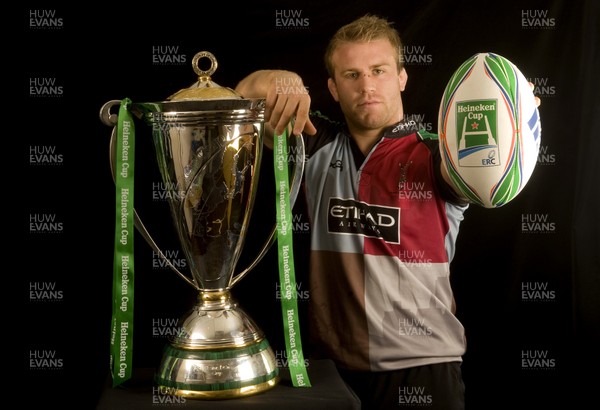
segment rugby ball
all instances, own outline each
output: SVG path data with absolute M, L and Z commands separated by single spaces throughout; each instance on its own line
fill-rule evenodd
M 517 67 L 507 59 L 495 53 L 478 53 L 466 60 L 454 73 L 447 84 L 440 105 L 438 123 L 439 142 L 442 155 L 442 163 L 455 186 L 470 202 L 489 208 L 501 207 L 515 198 L 525 186 L 531 176 L 537 162 L 541 139 L 541 126 L 539 113 L 533 92 L 528 81 Z

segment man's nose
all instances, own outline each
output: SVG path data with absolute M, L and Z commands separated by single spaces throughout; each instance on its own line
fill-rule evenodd
M 372 93 L 375 89 L 374 81 L 369 73 L 365 73 L 360 76 L 361 85 L 361 93 Z

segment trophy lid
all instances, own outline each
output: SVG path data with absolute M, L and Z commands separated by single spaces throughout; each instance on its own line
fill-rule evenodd
M 221 86 L 211 80 L 211 76 L 216 70 L 218 66 L 217 60 L 213 54 L 207 51 L 200 51 L 192 58 L 192 65 L 195 72 L 198 76 L 198 81 L 193 84 L 188 88 L 182 89 L 168 97 L 168 100 L 173 101 L 207 100 L 228 99 L 239 99 L 243 98 L 237 92 L 230 88 Z M 210 67 L 206 70 L 202 70 L 199 65 L 199 60 L 206 57 L 210 62 Z
M 221 86 L 211 80 L 211 76 L 216 70 L 218 64 L 213 54 L 207 51 L 201 51 L 194 56 L 192 62 L 193 68 L 199 79 L 189 87 L 178 91 L 162 101 L 135 103 L 131 104 L 131 110 L 138 118 L 142 118 L 150 123 L 206 123 L 210 122 L 231 123 L 263 120 L 265 100 L 256 98 L 248 99 L 243 97 L 233 89 Z M 206 70 L 202 70 L 199 66 L 199 61 L 206 57 L 210 62 L 210 67 Z

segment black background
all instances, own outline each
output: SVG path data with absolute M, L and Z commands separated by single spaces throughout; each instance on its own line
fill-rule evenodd
M 328 38 L 340 26 L 367 12 L 383 15 L 396 23 L 406 46 L 418 51 L 425 64 L 408 64 L 409 83 L 403 97 L 405 113 L 419 115 L 435 133 L 440 98 L 449 76 L 467 58 L 476 52 L 493 51 L 513 61 L 540 89 L 543 157 L 525 189 L 514 201 L 497 210 L 470 207 L 460 230 L 452 276 L 459 316 L 466 328 L 468 345 L 463 368 L 469 409 L 502 408 L 538 408 L 557 403 L 573 409 L 589 400 L 598 381 L 600 241 L 598 170 L 599 104 L 598 1 L 524 1 L 514 2 L 438 1 L 260 1 L 235 4 L 229 2 L 171 3 L 138 6 L 103 3 L 77 7 L 27 4 L 9 18 L 18 24 L 18 39 L 5 38 L 15 53 L 7 59 L 18 86 L 18 120 L 16 137 L 9 138 L 20 161 L 16 176 L 10 168 L 5 175 L 25 184 L 7 185 L 5 197 L 18 214 L 18 243 L 11 241 L 11 258 L 22 261 L 10 277 L 17 277 L 22 310 L 7 309 L 5 332 L 9 356 L 16 345 L 19 376 L 8 375 L 28 401 L 50 406 L 78 402 L 77 408 L 94 408 L 108 374 L 114 221 L 114 188 L 108 160 L 110 128 L 100 122 L 98 114 L 104 102 L 127 97 L 139 102 L 161 100 L 196 80 L 190 65 L 194 53 L 207 49 L 216 56 L 220 65 L 212 80 L 232 88 L 245 75 L 258 68 L 285 68 L 302 74 L 316 108 L 336 119 L 341 115 L 327 91 L 322 56 Z M 134 366 L 156 367 L 166 339 L 152 336 L 153 319 L 179 317 L 194 303 L 195 291 L 169 270 L 154 268 L 152 251 L 140 236 L 136 236 Z M 276 297 L 277 269 L 276 252 L 273 248 L 254 270 L 234 288 L 234 295 L 265 331 L 276 351 L 283 351 L 280 306 Z M 160 181 L 147 128 L 139 122 L 136 152 L 136 209 L 162 249 L 178 250 L 166 203 L 152 200 L 152 184 Z M 272 161 L 267 151 L 263 160 L 258 202 L 239 267 L 245 267 L 253 259 L 274 223 Z M 306 291 L 308 230 L 300 228 L 295 232 L 297 282 Z M 177 54 L 187 56 L 186 64 L 154 64 L 153 54 L 156 46 L 177 47 Z M 30 232 L 31 215 L 51 215 L 63 224 L 60 232 Z M 520 360 L 523 351 L 546 352 L 555 366 L 524 370 Z M 50 351 L 63 360 L 57 369 L 31 368 L 31 351 Z M 544 284 L 555 296 L 541 301 L 524 301 L 520 290 L 525 283 Z M 52 300 L 31 300 L 31 283 L 53 283 L 63 296 Z M 53 147 L 63 158 L 57 163 L 31 163 L 30 153 L 33 146 Z M 62 89 L 54 95 L 31 95 L 31 78 L 53 79 Z M 31 27 L 32 11 L 51 10 L 61 23 L 59 27 Z M 523 232 L 521 222 L 524 215 L 544 216 L 551 224 L 536 232 Z M 278 26 L 276 12 L 292 10 L 306 20 L 302 27 Z M 522 20 L 524 11 L 546 12 L 546 22 L 527 26 Z M 307 221 L 302 205 L 294 211 L 301 224 Z M 299 301 L 302 314 L 307 301 Z

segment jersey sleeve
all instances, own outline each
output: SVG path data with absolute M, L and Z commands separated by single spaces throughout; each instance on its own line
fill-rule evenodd
M 343 128 L 343 124 L 332 120 L 318 111 L 310 111 L 310 118 L 318 132 L 314 135 L 307 135 L 303 134 L 306 155 L 309 157 L 321 148 L 334 140 L 339 131 Z
M 419 134 L 422 140 L 427 146 L 431 153 L 433 164 L 436 186 L 439 191 L 442 198 L 446 201 L 455 205 L 464 206 L 470 204 L 456 192 L 451 185 L 446 182 L 442 175 L 441 170 L 442 165 L 440 148 L 439 147 L 439 139 L 437 134 L 430 133 L 420 130 Z

